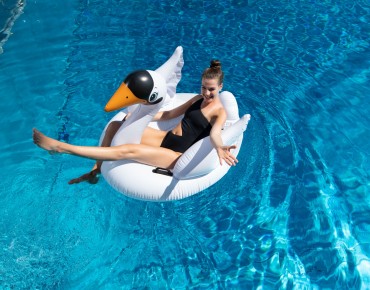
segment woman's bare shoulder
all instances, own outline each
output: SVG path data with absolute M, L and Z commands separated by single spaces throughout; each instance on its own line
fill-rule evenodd
M 192 98 L 190 100 L 191 103 L 193 103 L 203 98 L 203 96 L 199 94 L 197 95 L 196 95 Z

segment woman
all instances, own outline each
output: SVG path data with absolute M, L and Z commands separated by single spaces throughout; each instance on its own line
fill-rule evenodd
M 92 159 L 97 161 L 92 171 L 79 177 L 70 181 L 70 184 L 86 181 L 95 184 L 97 180 L 96 175 L 100 173 L 100 169 L 102 161 L 127 159 L 157 167 L 169 169 L 173 168 L 181 154 L 187 150 L 190 146 L 199 140 L 209 135 L 213 145 L 217 152 L 219 158 L 220 164 L 224 161 L 229 165 L 235 165 L 238 161 L 230 151 L 236 146 L 225 146 L 222 141 L 221 136 L 221 131 L 226 120 L 226 113 L 219 98 L 219 92 L 222 88 L 223 84 L 223 73 L 221 69 L 221 63 L 214 59 L 209 67 L 202 73 L 202 82 L 201 93 L 182 105 L 169 111 L 165 111 L 157 113 L 153 120 L 166 120 L 174 118 L 184 114 L 184 116 L 180 123 L 172 130 L 168 132 L 155 129 L 149 127 L 144 130 L 140 144 L 126 144 L 117 146 L 109 147 L 115 134 L 123 122 L 112 122 L 108 127 L 102 142 L 101 147 L 77 146 L 61 142 L 46 136 L 37 130 L 33 129 L 33 139 L 35 144 L 51 153 L 64 153 Z

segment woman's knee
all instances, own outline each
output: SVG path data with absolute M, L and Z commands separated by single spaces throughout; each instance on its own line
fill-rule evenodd
M 125 144 L 123 145 L 116 146 L 117 155 L 119 160 L 122 159 L 132 159 L 138 156 L 138 150 L 136 150 L 136 146 L 132 144 Z

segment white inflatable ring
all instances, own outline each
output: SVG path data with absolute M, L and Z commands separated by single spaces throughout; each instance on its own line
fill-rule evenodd
M 230 168 L 227 164 L 219 165 L 218 156 L 211 143 L 209 137 L 199 141 L 187 150 L 180 158 L 171 172 L 172 176 L 154 173 L 154 167 L 127 160 L 117 161 L 107 161 L 103 163 L 102 169 L 102 173 L 106 181 L 115 189 L 125 195 L 137 199 L 155 201 L 166 201 L 182 199 L 197 193 L 207 188 L 215 183 L 225 175 Z M 223 143 L 230 145 L 234 144 L 238 147 L 232 153 L 237 156 L 242 145 L 243 135 L 251 115 L 246 115 L 239 119 L 238 115 L 230 116 L 230 112 L 238 113 L 234 96 L 228 92 L 220 93 L 221 101 L 229 103 L 225 108 L 230 109 L 228 113 L 229 117 L 222 135 Z M 173 124 L 161 124 L 158 122 L 153 122 L 149 124 L 152 128 L 170 129 Z M 177 94 L 175 98 L 180 102 L 184 102 L 195 95 L 193 94 Z M 122 120 L 126 114 L 124 110 L 113 117 L 111 121 L 118 120 Z
M 112 161 L 103 162 L 101 170 L 104 178 L 113 188 L 127 196 L 137 199 L 152 201 L 166 201 L 182 199 L 195 194 L 211 186 L 224 176 L 230 168 L 225 162 L 221 167 L 216 151 L 211 144 L 210 137 L 206 137 L 191 146 L 188 150 L 183 153 L 171 171 L 162 170 L 143 164 L 128 160 Z M 154 80 L 153 85 L 148 91 L 154 92 L 161 102 L 150 105 L 133 105 L 115 115 L 107 125 L 111 122 L 117 120 L 123 120 L 128 111 L 132 111 L 132 115 L 122 125 L 112 141 L 112 146 L 131 143 L 131 144 L 140 143 L 142 132 L 148 126 L 166 131 L 170 130 L 180 121 L 181 117 L 174 120 L 158 122 L 151 122 L 153 116 L 160 110 L 167 110 L 178 106 L 196 95 L 189 93 L 176 94 L 176 87 L 181 78 L 181 72 L 183 64 L 182 47 L 178 47 L 170 59 L 155 71 L 142 72 Z M 245 115 L 240 119 L 236 98 L 229 92 L 225 91 L 219 94 L 227 114 L 227 120 L 222 135 L 223 144 L 238 146 L 232 153 L 237 156 L 242 145 L 243 133 L 246 129 L 251 115 Z M 105 133 L 105 129 L 100 137 L 100 143 Z M 119 90 L 126 89 L 124 84 Z M 113 98 L 117 95 L 118 90 Z

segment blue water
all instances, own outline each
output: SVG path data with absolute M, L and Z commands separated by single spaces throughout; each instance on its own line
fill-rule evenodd
M 0 225 L 0 289 L 370 289 L 370 197 L 369 192 L 370 94 L 370 5 L 368 1 L 297 1 L 239 1 L 233 0 L 213 1 L 182 0 L 170 1 L 22 1 L 22 8 L 15 17 L 10 11 L 21 1 L 0 1 L 0 30 L 14 17 L 14 24 L 7 26 L 6 37 L 1 38 L 0 71 L 0 156 L 1 160 Z M 226 75 L 224 88 L 233 92 L 238 100 L 241 114 L 250 113 L 252 117 L 238 158 L 240 162 L 218 184 L 191 198 L 169 203 L 153 203 L 134 200 L 117 193 L 103 179 L 96 185 L 83 184 L 68 186 L 67 181 L 89 170 L 93 162 L 69 156 L 50 156 L 33 145 L 30 131 L 34 126 L 54 137 L 76 144 L 95 145 L 105 124 L 112 116 L 101 109 L 127 73 L 140 68 L 154 69 L 161 65 L 179 44 L 184 47 L 185 68 L 178 92 L 199 92 L 200 73 L 213 57 L 221 59 Z

